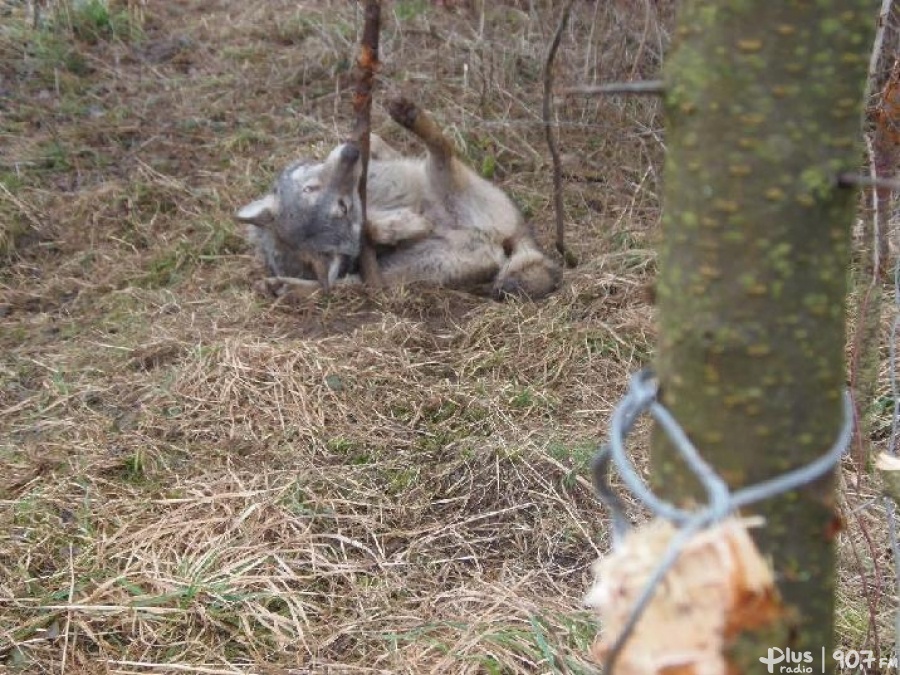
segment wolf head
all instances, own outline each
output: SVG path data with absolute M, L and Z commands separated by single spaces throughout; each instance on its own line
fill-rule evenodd
M 359 147 L 353 142 L 340 145 L 322 162 L 301 160 L 290 165 L 279 175 L 271 192 L 237 211 L 237 219 L 248 224 L 248 237 L 262 254 L 272 274 L 279 276 L 317 279 L 326 290 L 359 255 L 362 224 L 361 206 L 357 190 L 361 170 Z
M 542 299 L 557 289 L 562 282 L 562 269 L 535 246 L 530 239 L 516 242 L 505 242 L 505 248 L 509 246 L 508 258 L 496 278 L 491 293 L 492 297 L 497 300 L 504 300 L 512 298 L 520 298 L 534 300 Z

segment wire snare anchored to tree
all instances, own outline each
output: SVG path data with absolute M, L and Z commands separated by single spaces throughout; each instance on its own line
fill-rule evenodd
M 538 300 L 556 290 L 561 280 L 561 269 L 540 250 L 526 226 L 523 217 L 506 194 L 468 168 L 456 156 L 451 143 L 428 115 L 404 98 L 389 103 L 391 117 L 425 143 L 428 153 L 425 159 L 405 158 L 377 137 L 372 137 L 372 158 L 368 170 L 368 204 L 367 233 L 377 248 L 378 262 L 383 280 L 388 286 L 420 281 L 491 294 L 498 299 L 516 295 Z M 329 289 L 343 275 L 342 283 L 360 283 L 354 272 L 359 255 L 360 232 L 363 226 L 359 198 L 355 190 L 361 170 L 358 147 L 352 141 L 336 147 L 324 162 L 299 161 L 282 171 L 272 192 L 240 209 L 236 217 L 248 225 L 248 238 L 256 246 L 274 277 L 268 280 L 268 286 L 277 292 L 290 287 Z

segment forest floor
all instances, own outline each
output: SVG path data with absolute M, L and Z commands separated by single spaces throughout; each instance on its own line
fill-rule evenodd
M 598 626 L 581 604 L 596 557 L 610 548 L 609 520 L 590 487 L 589 464 L 631 373 L 648 364 L 655 342 L 652 299 L 663 148 L 660 103 L 648 97 L 574 98 L 556 102 L 570 244 L 581 264 L 567 271 L 562 289 L 546 301 L 500 303 L 453 291 L 413 287 L 376 293 L 347 289 L 286 303 L 261 296 L 252 287 L 263 274 L 232 214 L 267 189 L 279 169 L 299 155 L 322 157 L 352 126 L 352 67 L 362 20 L 356 4 L 338 0 L 182 0 L 178 2 L 51 2 L 36 22 L 23 1 L 5 0 L 0 9 L 0 666 L 29 672 L 190 673 L 595 673 L 588 651 Z M 395 0 L 386 11 L 373 127 L 398 148 L 420 151 L 384 114 L 383 97 L 404 91 L 433 113 L 471 165 L 508 191 L 526 215 L 545 249 L 552 251 L 552 172 L 540 122 L 543 58 L 564 2 L 485 3 L 485 14 L 420 0 Z M 889 649 L 893 592 L 881 503 L 869 477 L 847 463 L 843 475 L 839 632 L 845 647 Z M 656 77 L 669 39 L 672 3 L 577 3 L 557 61 L 559 86 Z M 891 397 L 884 365 L 875 391 L 884 408 L 870 426 L 874 442 L 886 444 Z M 639 467 L 646 467 L 646 425 L 639 426 L 635 444 Z

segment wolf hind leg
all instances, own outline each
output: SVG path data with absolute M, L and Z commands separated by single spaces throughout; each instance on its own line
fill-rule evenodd
M 497 274 L 500 267 L 496 252 L 489 246 L 470 246 L 464 251 L 441 239 L 426 239 L 410 246 L 402 248 L 382 256 L 379 261 L 381 265 L 383 278 L 389 284 L 400 284 L 420 281 L 458 288 L 469 288 L 490 282 Z

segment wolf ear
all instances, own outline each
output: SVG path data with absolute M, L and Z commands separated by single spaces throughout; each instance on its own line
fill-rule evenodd
M 260 199 L 254 201 L 240 209 L 236 214 L 237 220 L 263 227 L 274 221 L 279 211 L 279 206 L 278 201 L 275 195 L 271 193 Z

